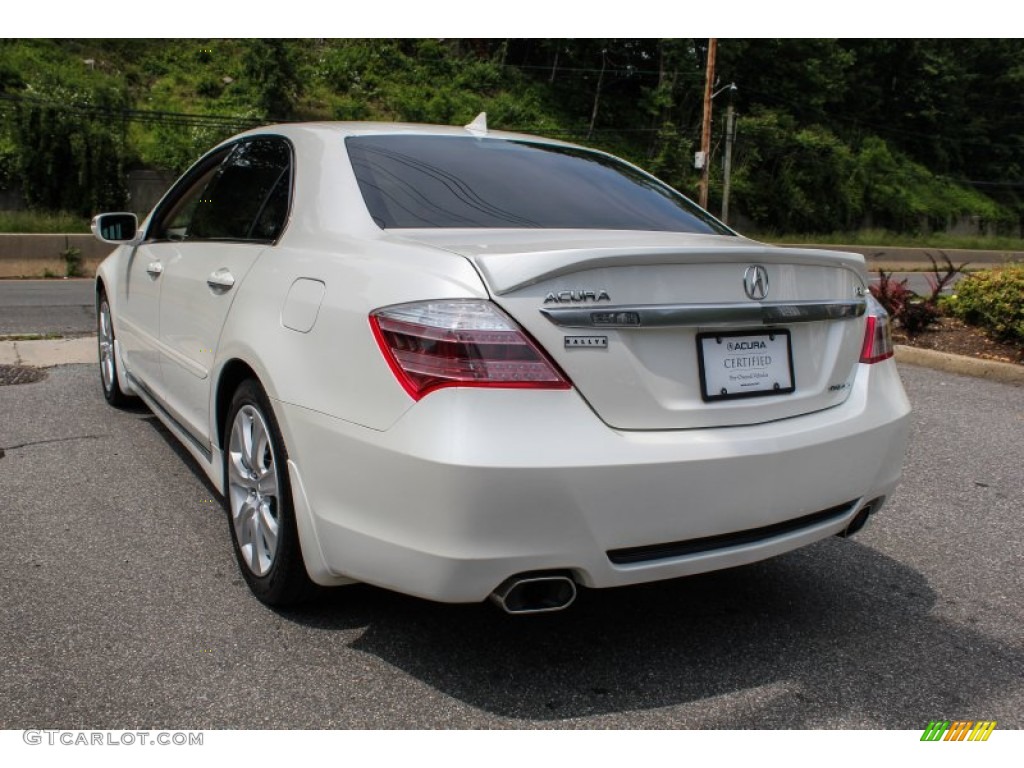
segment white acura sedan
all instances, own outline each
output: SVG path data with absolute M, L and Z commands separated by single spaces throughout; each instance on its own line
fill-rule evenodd
M 311 586 L 361 581 L 439 601 L 469 602 L 491 597 L 512 614 L 564 609 L 580 586 L 609 587 L 678 577 L 756 561 L 861 527 L 897 486 L 911 411 L 894 364 L 887 315 L 870 296 L 863 258 L 845 253 L 771 247 L 741 237 L 657 179 L 614 157 L 555 140 L 488 131 L 481 119 L 464 128 L 346 123 L 271 126 L 242 134 L 216 147 L 181 178 L 140 225 L 131 213 L 101 214 L 92 225 L 98 238 L 119 247 L 100 265 L 96 280 L 101 381 L 111 405 L 139 396 L 181 441 L 225 497 L 237 559 L 252 592 L 268 605 L 287 605 L 307 595 Z

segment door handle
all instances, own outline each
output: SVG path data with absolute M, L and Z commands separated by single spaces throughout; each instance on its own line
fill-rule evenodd
M 215 291 L 224 292 L 231 289 L 235 283 L 235 279 L 229 270 L 225 268 L 221 268 L 211 273 L 207 279 L 208 286 Z
M 148 264 L 146 270 L 149 275 L 154 278 L 158 277 L 162 274 L 163 270 L 163 265 L 159 262 L 155 261 Z

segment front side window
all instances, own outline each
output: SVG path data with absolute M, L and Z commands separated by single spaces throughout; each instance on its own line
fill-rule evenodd
M 381 228 L 548 228 L 665 231 L 731 235 L 730 230 L 670 187 L 610 156 L 578 148 L 527 141 L 454 136 L 385 135 L 349 137 L 345 143 L 363 198 L 372 217 Z
M 226 156 L 213 156 L 209 162 L 196 168 L 191 183 L 157 218 L 154 234 L 156 239 L 195 241 L 238 241 L 273 242 L 280 236 L 287 220 L 291 188 L 291 149 L 284 140 L 274 137 L 260 137 L 237 143 Z
M 158 240 L 184 241 L 187 237 L 190 225 L 198 208 L 204 200 L 204 193 L 217 173 L 229 150 L 224 149 L 203 159 L 183 177 L 168 199 L 157 212 L 150 228 L 149 239 Z

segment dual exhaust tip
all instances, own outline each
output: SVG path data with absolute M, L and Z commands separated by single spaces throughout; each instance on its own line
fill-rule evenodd
M 489 599 L 509 614 L 533 614 L 560 611 L 569 607 L 576 600 L 577 590 L 575 582 L 568 576 L 560 574 L 537 574 L 516 576 L 509 578 L 490 594 Z

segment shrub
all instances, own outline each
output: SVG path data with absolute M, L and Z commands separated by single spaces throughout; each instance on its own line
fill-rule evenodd
M 931 273 L 926 276 L 930 289 L 930 294 L 922 298 L 906 287 L 908 280 L 894 281 L 891 274 L 879 269 L 879 280 L 877 284 L 872 284 L 869 289 L 874 297 L 879 301 L 895 322 L 913 337 L 935 323 L 943 313 L 946 301 L 942 292 L 967 265 L 954 266 L 946 253 L 939 251 L 945 264 L 942 268 L 931 254 L 925 253 L 932 265 Z
M 61 255 L 66 265 L 66 277 L 80 277 L 84 275 L 82 251 L 79 248 L 71 246 L 61 252 Z
M 967 276 L 958 284 L 955 299 L 949 303 L 955 314 L 967 323 L 979 326 L 1001 340 L 1024 345 L 1024 264 L 1014 264 L 1001 269 L 980 271 Z
M 907 287 L 907 278 L 900 281 L 894 280 L 891 274 L 879 269 L 879 281 L 868 288 L 872 294 L 894 320 L 901 314 L 905 306 L 915 294 Z
M 935 301 L 921 298 L 907 287 L 907 279 L 897 281 L 893 279 L 891 274 L 879 269 L 880 280 L 869 287 L 870 292 L 888 312 L 892 320 L 914 337 L 939 319 L 940 313 Z

